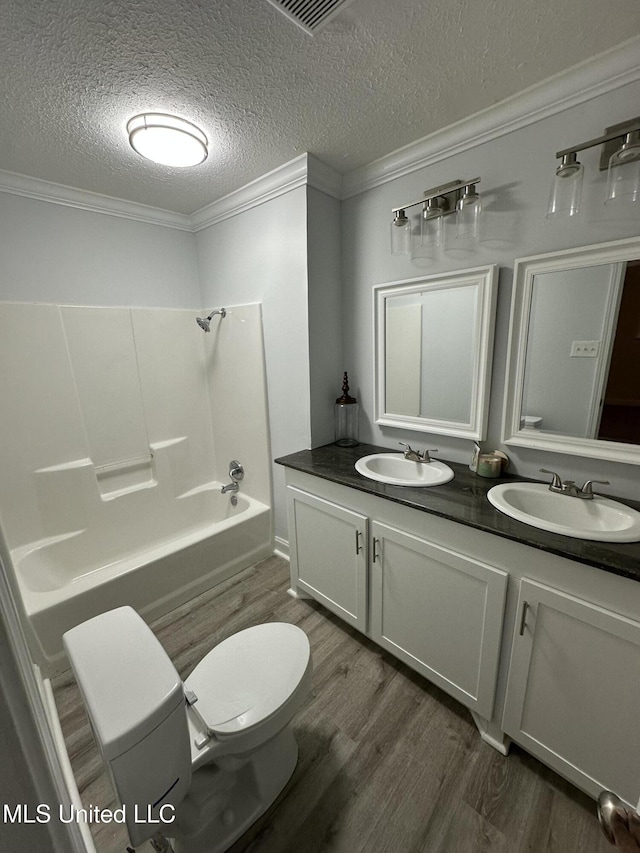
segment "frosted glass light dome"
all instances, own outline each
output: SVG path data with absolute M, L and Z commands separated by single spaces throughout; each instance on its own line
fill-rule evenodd
M 198 165 L 206 159 L 208 154 L 208 141 L 206 136 L 197 126 L 183 119 L 171 115 L 158 113 L 144 113 L 131 118 L 126 125 L 130 143 L 134 150 L 142 156 L 156 163 L 174 167 L 186 167 Z

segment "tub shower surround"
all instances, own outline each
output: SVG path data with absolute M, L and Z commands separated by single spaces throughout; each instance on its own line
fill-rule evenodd
M 0 302 L 0 394 L 3 401 L 0 423 L 1 444 L 0 521 L 12 557 L 12 582 L 34 658 L 47 676 L 65 668 L 60 637 L 66 630 L 100 612 L 127 603 L 152 619 L 272 551 L 272 534 L 266 390 L 260 305 L 227 308 L 226 317 L 214 317 L 209 335 L 197 327 L 195 310 L 84 307 Z M 231 459 L 240 459 L 246 472 L 236 503 L 221 493 Z

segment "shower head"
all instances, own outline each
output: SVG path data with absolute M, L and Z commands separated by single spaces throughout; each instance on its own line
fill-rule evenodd
M 210 322 L 213 317 L 218 314 L 223 318 L 226 316 L 226 309 L 224 308 L 214 310 L 205 318 L 197 317 L 196 320 L 197 324 L 206 332 L 210 332 Z

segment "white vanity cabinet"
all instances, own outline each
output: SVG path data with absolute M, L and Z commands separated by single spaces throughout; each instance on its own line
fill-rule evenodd
M 351 625 L 366 633 L 367 626 L 367 517 L 297 488 L 287 486 L 291 565 L 296 571 L 292 587 L 297 594 L 309 595 L 323 604 Z
M 640 622 L 528 578 L 520 580 L 516 628 L 510 662 L 503 723 L 504 732 L 547 764 L 596 797 L 602 789 L 610 789 L 634 806 L 640 795 Z
M 507 573 L 329 500 L 288 485 L 288 498 L 292 589 L 298 594 L 308 594 L 481 716 L 490 718 L 492 713 L 500 651 L 504 605 L 508 578 Z
M 370 586 L 371 638 L 482 717 L 490 718 L 492 713 L 501 641 L 503 615 L 508 577 L 506 573 L 378 521 L 372 521 L 371 528 L 372 540 Z
M 567 557 L 481 530 L 394 500 L 294 469 L 287 469 L 292 591 L 315 598 L 470 709 L 483 739 L 506 755 L 510 738 L 594 798 L 606 787 L 635 807 L 640 796 L 640 582 Z

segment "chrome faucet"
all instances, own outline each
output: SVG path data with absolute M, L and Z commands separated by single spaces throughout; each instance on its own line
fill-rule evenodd
M 233 460 L 229 464 L 229 475 L 232 482 L 226 485 L 221 488 L 221 493 L 225 494 L 229 492 L 237 492 L 239 489 L 239 482 L 244 478 L 244 469 L 240 462 Z
M 421 463 L 430 463 L 432 460 L 428 454 L 439 451 L 436 449 L 424 450 L 423 452 L 417 451 L 412 449 L 409 444 L 402 442 L 398 443 L 406 448 L 403 454 L 405 459 Z
M 593 484 L 602 484 L 609 485 L 610 481 L 589 480 L 585 482 L 581 488 L 576 485 L 575 481 L 571 480 L 562 481 L 558 474 L 550 470 L 541 468 L 539 472 L 551 474 L 553 479 L 549 486 L 549 490 L 555 493 L 561 494 L 585 500 L 592 500 L 594 496 L 593 489 Z

